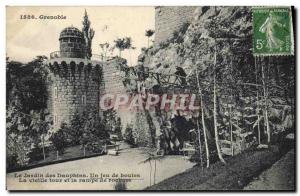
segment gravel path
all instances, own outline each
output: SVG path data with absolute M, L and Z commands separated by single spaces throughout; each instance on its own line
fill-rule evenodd
M 112 175 L 114 173 L 119 175 L 139 175 L 139 177 L 135 177 L 132 181 L 127 183 L 127 189 L 134 190 L 140 190 L 150 185 L 150 167 L 149 163 L 140 163 L 147 158 L 144 150 L 140 148 L 127 148 L 129 147 L 123 144 L 119 156 L 113 156 L 107 155 L 56 164 L 37 168 L 20 172 L 11 173 L 7 174 L 7 186 L 8 190 L 25 190 L 29 189 L 40 190 L 113 190 L 116 183 L 114 182 L 80 182 L 49 182 L 50 178 L 48 178 L 48 182 L 29 182 L 30 178 L 27 178 L 27 182 L 19 182 L 19 178 L 18 175 L 24 176 L 26 174 L 32 175 L 33 174 L 41 174 L 45 177 L 47 173 L 50 174 L 77 174 L 89 176 L 91 173 Z M 156 183 L 182 172 L 192 167 L 194 164 L 184 159 L 180 156 L 167 156 L 163 159 L 156 162 Z M 152 172 L 152 185 L 154 172 Z M 154 168 L 154 162 L 152 162 L 152 168 Z

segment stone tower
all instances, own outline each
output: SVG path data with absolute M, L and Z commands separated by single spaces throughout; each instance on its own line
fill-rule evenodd
M 56 129 L 60 127 L 61 123 L 70 123 L 73 117 L 76 113 L 89 112 L 98 112 L 99 110 L 100 89 L 102 74 L 102 63 L 97 60 L 90 60 L 93 58 L 87 58 L 86 51 L 86 43 L 84 33 L 75 27 L 68 27 L 63 29 L 59 37 L 60 47 L 60 51 L 53 52 L 50 54 L 50 58 L 47 62 L 51 72 L 51 83 L 49 92 L 50 96 L 50 110 L 53 116 L 54 128 Z

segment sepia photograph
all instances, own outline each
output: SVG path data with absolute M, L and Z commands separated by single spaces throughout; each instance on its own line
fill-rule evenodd
M 296 52 L 295 7 L 291 6 L 80 6 L 6 6 L 6 190 L 11 191 L 139 191 L 143 192 L 162 191 L 238 191 L 242 192 L 261 191 L 296 191 Z

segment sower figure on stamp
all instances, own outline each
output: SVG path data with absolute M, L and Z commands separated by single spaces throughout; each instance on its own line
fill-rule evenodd
M 285 27 L 285 25 L 278 22 L 278 18 L 275 16 L 274 16 L 273 12 L 270 12 L 269 15 L 265 21 L 260 28 L 259 31 L 266 34 L 267 42 L 267 46 L 271 51 L 274 49 L 279 49 L 280 51 L 284 50 L 282 49 L 282 45 L 284 44 L 284 41 L 280 40 L 275 34 L 275 29 L 274 29 L 276 25 L 280 27 Z

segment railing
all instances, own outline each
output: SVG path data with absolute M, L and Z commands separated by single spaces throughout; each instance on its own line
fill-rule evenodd
M 103 61 L 104 59 L 103 55 L 93 54 L 92 55 L 91 60 Z
M 86 59 L 83 54 L 82 52 L 67 52 L 55 51 L 50 53 L 50 59 L 63 58 L 79 58 Z M 89 59 L 92 60 L 103 61 L 103 57 L 100 55 L 96 54 L 92 54 L 92 57 Z
M 53 51 L 55 52 L 51 52 L 50 55 L 50 59 L 61 58 L 61 55 L 60 51 Z

